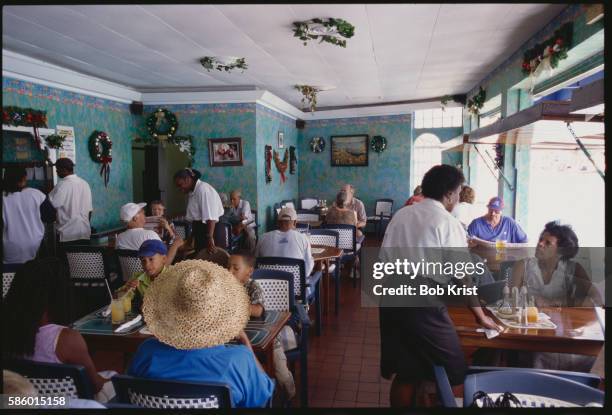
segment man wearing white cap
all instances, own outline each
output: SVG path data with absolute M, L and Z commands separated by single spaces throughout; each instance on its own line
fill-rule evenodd
M 127 230 L 117 236 L 116 243 L 116 248 L 137 251 L 145 240 L 161 240 L 159 236 L 155 231 L 144 229 L 145 221 L 144 207 L 146 206 L 146 203 L 134 203 L 130 202 L 122 206 L 120 212 L 120 219 L 127 224 Z M 181 238 L 177 236 L 173 244 L 169 249 L 166 261 L 167 266 L 171 264 L 179 247 L 184 243 Z
M 255 254 L 256 257 L 282 257 L 300 259 L 304 259 L 306 275 L 310 275 L 314 266 L 314 260 L 312 254 L 311 245 L 307 236 L 295 230 L 297 218 L 297 214 L 294 208 L 286 207 L 279 212 L 278 219 L 278 229 L 264 234 L 256 247 Z

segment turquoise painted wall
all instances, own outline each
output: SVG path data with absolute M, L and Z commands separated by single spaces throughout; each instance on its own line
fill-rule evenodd
M 10 78 L 3 77 L 3 106 L 12 106 L 27 107 L 47 111 L 49 129 L 59 125 L 73 126 L 75 131 L 77 160 L 74 172 L 87 181 L 92 191 L 94 211 L 92 217 L 92 226 L 99 231 L 120 225 L 119 214 L 120 206 L 132 199 L 132 181 L 124 179 L 131 176 L 131 165 L 132 161 L 131 142 L 138 121 L 135 116 L 131 115 L 127 104 L 80 94 Z M 105 187 L 102 179 L 99 174 L 100 166 L 89 157 L 88 142 L 89 136 L 95 130 L 101 130 L 108 133 L 113 141 L 113 159 L 108 187 Z
M 300 173 L 300 167 L 302 163 L 301 156 L 304 152 L 298 147 L 298 131 L 295 125 L 295 120 L 281 114 L 268 108 L 258 104 L 256 114 L 257 146 L 256 151 L 257 167 L 256 178 L 258 193 L 258 211 L 259 231 L 263 232 L 274 228 L 275 213 L 273 209 L 274 204 L 289 199 L 294 199 L 297 204 Z M 290 146 L 294 146 L 298 162 L 295 174 L 291 175 L 289 166 L 285 173 L 286 181 L 282 183 L 281 178 L 273 160 L 271 164 L 272 180 L 269 184 L 265 182 L 265 145 L 271 145 L 273 149 L 278 152 L 281 160 L 284 156 L 285 150 L 289 151 Z M 278 132 L 284 132 L 284 149 L 278 149 Z
M 301 130 L 299 148 L 301 156 L 299 191 L 300 197 L 315 196 L 332 202 L 341 186 L 347 182 L 356 187 L 356 196 L 364 202 L 368 213 L 373 212 L 376 198 L 390 198 L 394 200 L 394 210 L 401 207 L 410 194 L 411 120 L 411 115 L 392 115 L 394 116 L 364 117 L 335 119 L 306 121 L 305 129 Z M 381 135 L 387 138 L 387 149 L 380 154 L 369 149 L 369 165 L 365 167 L 331 167 L 330 135 L 366 134 L 370 136 Z M 326 142 L 325 150 L 321 153 L 310 152 L 309 141 L 316 136 L 323 136 Z
M 193 135 L 196 150 L 194 163 L 192 167 L 202 172 L 202 179 L 210 184 L 219 192 L 227 193 L 236 188 L 242 189 L 242 195 L 244 199 L 249 201 L 254 210 L 257 206 L 256 165 L 255 153 L 256 149 L 256 131 L 255 104 L 193 104 L 167 105 L 161 106 L 176 115 L 179 126 L 177 131 L 178 135 Z M 208 140 L 212 138 L 232 138 L 237 137 L 242 138 L 243 166 L 211 167 L 209 159 Z M 141 119 L 141 134 L 147 134 L 143 127 L 147 116 L 159 106 L 145 106 L 144 115 Z

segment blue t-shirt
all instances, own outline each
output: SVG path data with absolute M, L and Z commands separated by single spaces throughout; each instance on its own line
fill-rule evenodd
M 480 217 L 472 221 L 468 227 L 468 234 L 471 236 L 477 237 L 484 240 L 493 242 L 497 240 L 504 240 L 509 243 L 522 243 L 527 242 L 527 235 L 515 221 L 511 218 L 503 215 L 499 224 L 494 228 L 486 221 L 484 217 Z
M 187 350 L 181 350 L 165 344 L 153 338 L 147 340 L 140 345 L 134 357 L 128 370 L 128 375 L 137 377 L 167 379 L 187 381 L 226 383 L 230 388 L 233 407 L 264 407 L 272 395 L 275 387 L 274 382 L 258 367 L 252 352 L 244 345 L 221 345 L 207 348 Z

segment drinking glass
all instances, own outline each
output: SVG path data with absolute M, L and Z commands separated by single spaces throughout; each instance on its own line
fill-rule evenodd
M 123 298 L 112 299 L 111 308 L 111 316 L 112 324 L 122 324 L 125 320 L 125 313 L 123 301 Z

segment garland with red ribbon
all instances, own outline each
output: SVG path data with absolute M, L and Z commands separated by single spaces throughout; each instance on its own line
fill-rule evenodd
M 270 183 L 272 180 L 271 172 L 272 150 L 272 146 L 266 144 L 265 149 L 265 177 L 266 183 Z
M 38 133 L 38 128 L 47 128 L 47 119 L 46 112 L 29 108 L 22 108 L 14 106 L 5 106 L 2 111 L 2 119 L 4 124 L 15 126 L 20 126 L 33 127 L 35 139 L 38 145 L 42 148 L 42 142 Z
M 112 161 L 112 141 L 107 133 L 100 131 L 94 131 L 90 137 L 89 142 L 89 148 L 91 157 L 94 162 L 103 164 L 100 170 L 100 174 L 103 178 L 105 186 L 107 188 L 110 176 L 110 165 Z

